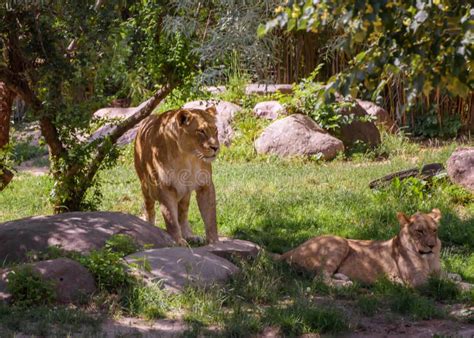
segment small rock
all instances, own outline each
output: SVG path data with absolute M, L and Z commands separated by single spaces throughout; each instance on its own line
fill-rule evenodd
M 197 250 L 189 248 L 179 247 L 172 248 L 152 249 L 130 255 L 124 258 L 133 267 L 135 266 L 144 267 L 138 272 L 144 276 L 146 280 L 154 282 L 162 282 L 165 289 L 173 293 L 176 293 L 184 290 L 186 286 L 209 287 L 215 284 L 220 284 L 224 283 L 232 276 L 240 271 L 235 265 L 223 258 L 203 250 Z
M 283 94 L 292 94 L 293 92 L 293 86 L 290 84 L 248 84 L 245 91 L 247 95 L 264 95 L 273 94 L 279 92 Z
M 462 148 L 456 149 L 450 157 L 447 162 L 447 169 L 448 175 L 453 182 L 462 186 L 474 193 L 474 146 L 469 148 Z
M 261 249 L 258 245 L 249 241 L 242 240 L 238 239 L 220 239 L 220 241 L 216 243 L 197 248 L 196 247 L 196 251 L 201 252 L 203 251 L 211 253 L 224 258 L 229 259 L 234 256 L 245 259 L 251 259 L 256 258 L 259 253 Z
M 93 294 L 96 290 L 95 282 L 93 276 L 87 269 L 77 262 L 67 258 L 61 258 L 57 259 L 37 262 L 29 265 L 45 280 L 53 282 L 56 295 L 56 300 L 60 303 L 73 303 L 82 299 L 86 296 Z M 8 275 L 13 269 L 4 269 L 0 275 L 0 300 L 9 301 L 11 296 L 6 290 L 8 282 Z
M 230 145 L 234 135 L 234 131 L 231 124 L 236 113 L 243 109 L 237 105 L 230 102 L 214 100 L 207 100 L 205 101 L 193 101 L 185 104 L 182 108 L 193 109 L 206 109 L 215 105 L 217 114 L 216 123 L 218 130 L 218 134 L 219 142 L 223 145 L 228 146 Z
M 326 160 L 333 159 L 340 152 L 344 150 L 344 146 L 342 142 L 336 138 L 330 135 L 317 125 L 312 119 L 307 116 L 299 114 L 295 114 L 274 122 L 266 128 L 260 136 L 255 142 L 255 147 L 258 154 L 275 154 L 283 157 L 290 156 L 307 156 L 319 154 Z
M 254 114 L 258 117 L 270 120 L 274 120 L 280 116 L 281 115 L 285 115 L 286 113 L 286 109 L 277 101 L 265 101 L 263 102 L 257 103 L 253 109 Z
M 0 224 L 0 262 L 11 262 L 26 261 L 27 253 L 32 251 L 43 252 L 50 246 L 58 246 L 67 251 L 75 251 L 83 253 L 87 253 L 92 250 L 101 248 L 112 235 L 119 234 L 129 235 L 140 245 L 149 244 L 156 248 L 173 246 L 175 241 L 163 230 L 135 216 L 117 212 L 73 212 L 56 215 L 29 217 Z

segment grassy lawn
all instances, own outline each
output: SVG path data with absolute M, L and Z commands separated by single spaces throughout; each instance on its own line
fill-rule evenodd
M 439 236 L 443 243 L 443 266 L 450 271 L 458 273 L 467 281 L 474 282 L 474 196 L 444 180 L 421 187 L 407 185 L 393 186 L 381 191 L 371 191 L 368 186 L 370 181 L 392 172 L 433 162 L 444 163 L 457 145 L 453 142 L 437 147 L 425 147 L 412 143 L 401 137 L 385 135 L 381 148 L 388 156 L 379 161 L 374 154 L 355 154 L 348 160 L 342 157 L 332 162 L 322 163 L 316 160 L 280 160 L 270 157 L 256 157 L 251 147 L 252 134 L 264 126 L 241 115 L 237 120 L 239 131 L 236 144 L 224 151 L 214 165 L 214 174 L 218 203 L 218 221 L 220 234 L 253 241 L 261 245 L 268 252 L 283 252 L 316 235 L 331 234 L 360 239 L 388 239 L 398 232 L 397 212 L 428 211 L 435 207 L 440 208 L 443 214 Z M 151 318 L 161 317 L 184 318 L 192 327 L 191 335 L 206 332 L 207 326 L 219 326 L 226 335 L 246 336 L 268 326 L 279 326 L 284 334 L 292 336 L 308 332 L 336 332 L 358 328 L 360 319 L 382 313 L 387 320 L 406 318 L 416 320 L 446 317 L 451 303 L 474 304 L 474 294 L 453 294 L 451 285 L 431 283 L 424 292 L 398 287 L 383 281 L 371 288 L 356 285 L 343 291 L 326 287 L 316 278 L 293 271 L 283 263 L 274 263 L 265 253 L 255 261 L 250 263 L 239 262 L 243 272 L 225 288 L 217 288 L 210 291 L 189 290 L 182 296 L 168 296 L 157 290 L 140 287 L 119 294 L 118 301 L 105 295 L 108 315 L 130 315 Z M 46 176 L 37 177 L 20 173 L 12 183 L 0 196 L 0 220 L 5 221 L 27 216 L 52 213 L 47 197 L 53 181 Z M 132 149 L 125 149 L 116 167 L 101 173 L 100 180 L 103 197 L 99 209 L 126 212 L 140 216 L 142 201 L 139 184 L 132 164 Z M 197 233 L 204 233 L 203 224 L 194 199 L 190 211 L 190 220 Z M 160 216 L 157 225 L 164 226 Z

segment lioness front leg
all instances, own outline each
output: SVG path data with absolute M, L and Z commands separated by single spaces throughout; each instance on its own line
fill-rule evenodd
M 196 191 L 198 206 L 203 220 L 205 224 L 206 236 L 206 241 L 209 243 L 213 243 L 218 242 L 218 235 L 216 219 L 216 200 L 215 189 L 212 181 L 210 184 L 202 187 Z
M 155 225 L 155 220 L 156 216 L 155 211 L 155 200 L 147 194 L 143 193 L 144 199 L 144 209 L 145 217 L 146 221 L 153 225 Z
M 178 203 L 176 202 L 176 198 L 174 198 L 173 193 L 169 191 L 162 191 L 159 196 L 160 208 L 162 214 L 166 225 L 167 231 L 177 244 L 181 246 L 186 246 L 187 244 L 182 235 L 178 217 Z
M 202 243 L 203 241 L 202 237 L 194 235 L 189 223 L 188 217 L 189 205 L 190 201 L 191 193 L 184 196 L 178 203 L 178 218 L 181 229 L 182 234 L 185 240 L 189 242 Z

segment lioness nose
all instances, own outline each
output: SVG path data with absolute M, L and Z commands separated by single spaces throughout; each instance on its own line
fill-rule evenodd
M 433 249 L 435 246 L 435 244 L 430 244 L 428 245 L 430 249 Z
M 220 147 L 213 145 L 208 146 L 210 147 L 210 149 L 214 150 L 216 152 L 219 148 Z

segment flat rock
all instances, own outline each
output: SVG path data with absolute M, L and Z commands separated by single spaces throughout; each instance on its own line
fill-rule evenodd
M 249 84 L 248 86 L 247 84 L 245 91 L 247 95 L 264 95 L 273 94 L 279 92 L 283 94 L 292 94 L 293 92 L 293 86 L 290 84 Z
M 456 149 L 450 157 L 447 162 L 447 169 L 448 175 L 453 182 L 462 186 L 468 190 L 474 193 L 474 146 L 469 148 L 460 148 Z
M 274 122 L 266 128 L 260 136 L 255 142 L 255 147 L 258 154 L 275 154 L 282 157 L 293 156 L 307 156 L 319 154 L 326 160 L 333 159 L 340 152 L 344 150 L 343 142 L 332 136 L 325 131 L 313 120 L 307 116 L 300 114 L 295 114 Z
M 154 282 L 161 282 L 163 287 L 172 293 L 176 293 L 184 290 L 186 286 L 209 287 L 215 284 L 221 284 L 226 282 L 232 276 L 240 271 L 234 264 L 223 258 L 206 251 L 180 247 L 174 247 L 172 248 L 152 249 L 130 255 L 124 259 L 133 266 L 137 265 L 145 268 L 139 270 L 146 280 Z
M 261 102 L 257 103 L 253 109 L 255 116 L 266 119 L 270 120 L 274 120 L 276 119 L 281 115 L 285 115 L 287 114 L 286 110 L 282 104 L 281 104 L 277 101 L 263 101 L 265 102 Z
M 70 303 L 79 301 L 92 294 L 96 291 L 96 287 L 94 279 L 91 273 L 84 267 L 76 261 L 66 258 L 60 258 L 52 260 L 42 261 L 27 265 L 31 266 L 33 270 L 37 272 L 44 280 L 53 282 L 56 295 L 56 301 L 60 303 Z M 11 297 L 7 290 L 8 278 L 8 274 L 12 272 L 12 269 L 6 269 L 0 272 L 0 300 L 9 301 Z
M 225 101 L 213 100 L 202 100 L 198 101 L 194 101 L 186 103 L 182 108 L 193 109 L 206 109 L 215 105 L 217 113 L 216 122 L 218 130 L 218 135 L 219 141 L 222 145 L 229 146 L 231 143 L 234 135 L 234 131 L 232 127 L 232 122 L 235 115 L 238 112 L 243 108 L 237 105 L 230 102 Z
M 259 253 L 261 249 L 258 245 L 252 242 L 244 240 L 237 239 L 223 238 L 219 242 L 194 249 L 199 252 L 208 252 L 227 259 L 234 257 L 249 259 L 255 258 Z
M 369 115 L 375 118 L 375 123 L 389 132 L 396 132 L 398 129 L 396 124 L 392 118 L 391 118 L 389 113 L 383 108 L 370 101 L 356 100 L 356 101 L 365 111 Z
M 57 215 L 29 217 L 0 224 L 0 261 L 5 262 L 25 261 L 27 253 L 31 251 L 43 252 L 50 246 L 60 246 L 63 250 L 85 253 L 103 247 L 107 239 L 116 234 L 124 234 L 134 238 L 139 245 L 149 244 L 157 248 L 175 245 L 173 239 L 163 230 L 135 216 L 117 212 L 72 212 Z
M 226 87 L 224 86 L 206 86 L 208 87 L 204 87 L 204 91 L 206 91 L 212 94 L 217 94 L 224 93 L 226 91 Z

